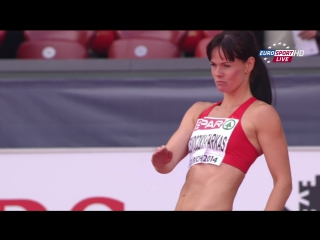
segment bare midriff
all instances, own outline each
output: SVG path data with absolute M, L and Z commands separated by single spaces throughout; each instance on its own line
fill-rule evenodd
M 215 211 L 231 211 L 233 208 L 233 203 L 237 192 L 245 176 L 243 172 L 236 168 L 227 164 L 221 163 L 221 166 L 200 163 L 192 166 L 189 170 L 186 177 L 186 181 L 181 191 L 175 210 L 190 211 L 192 210 L 197 211 Z

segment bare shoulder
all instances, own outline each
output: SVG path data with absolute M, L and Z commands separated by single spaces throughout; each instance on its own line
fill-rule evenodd
M 214 104 L 216 103 L 210 102 L 205 102 L 199 101 L 197 102 L 192 105 L 190 109 L 192 109 L 192 110 L 195 115 L 199 115 L 204 111 L 210 107 Z
M 259 128 L 268 128 L 272 126 L 279 125 L 281 125 L 281 120 L 279 115 L 275 108 L 273 106 L 266 103 L 262 101 L 259 100 L 252 104 L 252 105 L 250 109 L 249 110 L 249 115 L 251 119 L 253 119 L 253 124 Z
M 189 108 L 188 113 L 189 113 L 191 118 L 195 121 L 197 120 L 201 113 L 216 103 L 210 102 L 205 102 L 199 101 L 197 102 L 196 102 Z
M 208 108 L 214 104 L 216 103 L 210 102 L 205 102 L 199 101 L 195 103 L 191 106 L 194 107 L 196 109 L 204 110 Z
M 262 101 L 258 100 L 252 105 L 251 113 L 257 117 L 261 118 L 264 117 L 269 117 L 267 118 L 274 117 L 278 117 L 278 114 L 276 110 L 273 106 L 266 103 Z

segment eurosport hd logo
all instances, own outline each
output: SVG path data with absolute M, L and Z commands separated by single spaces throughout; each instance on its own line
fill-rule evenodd
M 304 55 L 304 50 L 291 50 L 289 45 L 288 47 L 285 42 L 284 43 L 279 42 L 278 44 L 274 43 L 273 45 L 268 47 L 268 50 L 260 50 L 259 55 L 259 56 L 264 58 L 262 59 L 268 62 L 266 63 L 275 62 L 273 63 L 286 62 L 291 62 L 293 57 L 303 57 Z

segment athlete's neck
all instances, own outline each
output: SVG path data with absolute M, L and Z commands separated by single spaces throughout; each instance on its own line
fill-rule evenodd
M 232 109 L 241 105 L 242 104 L 251 97 L 253 96 L 250 90 L 250 88 L 247 88 L 243 91 L 242 92 L 239 88 L 238 90 L 240 91 L 236 91 L 231 93 L 224 93 L 224 97 L 220 107 L 226 109 L 226 110 L 231 109 Z

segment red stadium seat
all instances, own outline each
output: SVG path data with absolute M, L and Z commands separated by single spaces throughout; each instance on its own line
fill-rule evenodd
M 91 47 L 90 46 L 96 33 L 96 30 L 88 30 L 86 31 L 87 33 L 87 38 L 86 43 L 87 47 Z
M 84 59 L 89 57 L 87 49 L 81 44 L 77 42 L 68 41 L 64 40 L 33 40 L 31 41 L 26 41 L 21 43 L 17 51 L 17 58 L 22 59 Z
M 134 39 L 139 38 L 146 39 L 163 40 L 171 42 L 175 44 L 179 47 L 180 47 L 182 43 L 187 36 L 187 31 L 183 30 L 171 30 L 167 31 L 159 30 L 146 30 L 142 31 L 126 30 L 117 30 L 116 32 L 117 38 L 122 39 Z
M 97 30 L 96 32 L 95 30 L 95 35 L 93 37 L 90 47 L 92 51 L 98 54 L 107 54 L 112 42 L 116 39 L 116 35 L 114 30 Z
M 206 31 L 203 31 L 204 37 L 198 43 L 195 50 L 195 57 L 198 58 L 207 58 L 206 49 L 206 47 L 208 44 L 212 39 L 215 36 L 221 32 L 223 31 L 221 30 L 210 30 Z
M 204 37 L 209 37 L 213 38 L 215 36 L 219 33 L 223 31 L 224 30 L 203 30 L 203 33 Z
M 185 39 L 186 39 L 188 32 L 187 30 L 177 30 L 173 32 L 175 32 L 175 36 L 176 37 L 172 38 L 172 42 L 178 45 L 179 48 L 181 49 L 182 44 Z
M 43 30 L 45 31 L 39 30 L 26 30 L 25 29 L 24 34 L 26 40 L 49 40 L 47 39 L 54 40 L 64 40 L 75 41 L 80 43 L 87 47 L 89 46 L 94 35 L 95 31 L 89 30 L 78 30 L 74 31 L 64 30 L 57 30 L 59 31 L 53 30 Z
M 196 47 L 198 43 L 204 36 L 204 35 L 202 30 L 189 30 L 186 37 L 182 43 L 181 50 L 186 53 L 190 53 L 194 54 L 195 50 Z
M 178 46 L 173 43 L 168 41 L 147 39 L 116 39 L 111 45 L 109 49 L 108 58 L 126 59 L 151 58 L 175 58 L 182 57 Z
M 7 31 L 8 30 L 0 30 L 0 47 L 6 35 Z
M 201 39 L 197 45 L 195 51 L 195 57 L 198 58 L 207 58 L 206 49 L 206 47 L 208 44 L 212 39 L 211 37 L 208 37 Z

